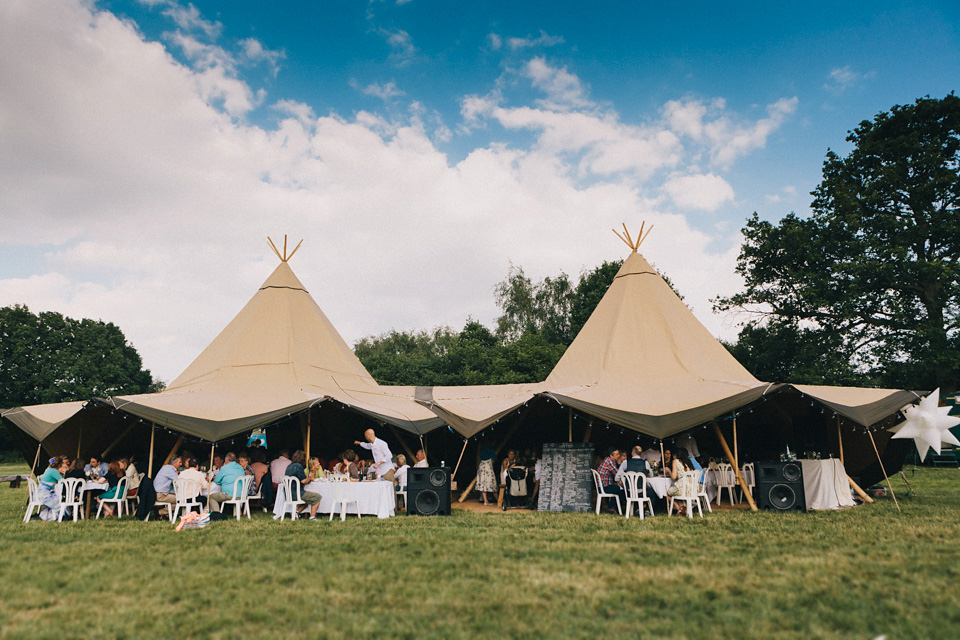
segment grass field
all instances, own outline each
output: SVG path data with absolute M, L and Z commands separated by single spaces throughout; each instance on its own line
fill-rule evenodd
M 280 637 L 299 638 L 339 637 L 440 638 L 458 637 L 861 638 L 952 638 L 960 633 L 958 578 L 960 571 L 960 470 L 921 468 L 911 480 L 917 495 L 901 498 L 902 515 L 889 499 L 841 512 L 783 514 L 724 511 L 693 520 L 661 517 L 640 519 L 580 514 L 514 514 L 509 517 L 456 511 L 451 517 L 276 522 L 260 512 L 252 521 L 214 523 L 205 530 L 174 532 L 170 523 L 109 520 L 59 524 L 21 521 L 25 489 L 0 488 L 0 638 Z M 906 489 L 897 479 L 898 497 Z

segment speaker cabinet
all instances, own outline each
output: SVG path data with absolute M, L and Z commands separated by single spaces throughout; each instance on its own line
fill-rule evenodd
M 451 505 L 451 476 L 450 469 L 446 467 L 428 467 L 420 468 L 410 467 L 407 472 L 407 515 L 450 515 Z
M 798 462 L 757 462 L 755 466 L 757 475 L 756 486 L 759 508 L 780 511 L 798 510 L 806 513 L 806 505 L 802 473 L 802 465 Z

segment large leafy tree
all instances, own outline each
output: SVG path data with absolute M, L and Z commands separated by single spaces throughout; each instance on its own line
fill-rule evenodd
M 469 385 L 535 382 L 545 379 L 611 284 L 621 262 L 606 263 L 582 274 L 575 287 L 565 273 L 536 282 L 526 276 L 521 268 L 512 265 L 506 278 L 494 288 L 496 301 L 501 310 L 495 332 L 470 318 L 459 333 L 445 327 L 429 331 L 390 332 L 379 336 L 364 338 L 355 344 L 355 353 L 374 378 L 385 384 L 424 385 Z
M 85 399 L 122 394 L 140 393 L 157 390 L 163 386 L 154 381 L 149 371 L 143 369 L 141 357 L 116 325 L 88 319 L 77 320 L 52 312 L 31 313 L 26 306 L 0 307 L 0 407 L 7 407 Z
M 775 225 L 754 215 L 747 222 L 737 268 L 747 283 L 743 293 L 717 301 L 719 309 L 742 308 L 757 314 L 750 325 L 753 329 L 774 320 L 777 329 L 803 333 L 829 350 L 818 355 L 842 359 L 882 384 L 956 391 L 960 369 L 960 338 L 957 331 L 960 308 L 960 100 L 952 94 L 940 99 L 925 97 L 865 120 L 846 137 L 854 149 L 844 157 L 828 150 L 821 183 L 813 193 L 812 215 L 805 219 L 791 213 Z M 824 372 L 822 382 L 836 382 L 829 372 Z

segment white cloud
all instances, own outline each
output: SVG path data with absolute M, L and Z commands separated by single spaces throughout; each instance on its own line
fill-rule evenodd
M 379 28 L 376 32 L 385 39 L 392 51 L 389 58 L 392 63 L 399 67 L 403 67 L 409 65 L 415 58 L 417 54 L 417 50 L 413 43 L 412 39 L 408 32 L 402 29 L 390 30 L 383 28 Z
M 218 38 L 222 29 L 222 23 L 207 20 L 201 17 L 199 10 L 191 4 L 186 7 L 180 6 L 176 2 L 167 2 L 167 8 L 162 11 L 162 14 L 169 17 L 182 29 L 189 31 L 198 31 L 203 33 L 209 38 L 214 40 Z
M 563 37 L 557 36 L 551 36 L 541 29 L 539 35 L 535 38 L 529 36 L 525 38 L 513 37 L 507 39 L 507 45 L 511 50 L 516 51 L 520 49 L 538 47 L 550 47 L 565 43 Z
M 831 70 L 824 85 L 824 89 L 836 95 L 840 94 L 851 88 L 858 86 L 866 80 L 875 76 L 874 72 L 859 73 L 847 65 L 847 66 L 835 68 Z
M 0 279 L 0 305 L 25 303 L 34 308 L 116 322 L 143 355 L 146 365 L 168 381 L 177 375 L 237 312 L 276 265 L 265 236 L 306 239 L 291 266 L 348 342 L 387 330 L 463 324 L 468 315 L 491 324 L 496 314 L 491 292 L 512 259 L 533 277 L 578 272 L 625 254 L 609 229 L 625 221 L 634 229 L 642 219 L 657 227 L 644 246 L 646 256 L 669 274 L 708 329 L 721 330 L 721 320 L 709 313 L 709 298 L 739 288 L 734 269 L 738 237 L 725 243 L 661 208 L 660 172 L 695 178 L 690 162 L 701 146 L 713 150 L 709 125 L 727 116 L 730 132 L 757 128 L 723 113 L 702 116 L 700 143 L 663 120 L 627 125 L 616 113 L 593 104 L 574 73 L 542 63 L 526 68 L 526 78 L 548 97 L 536 106 L 513 106 L 496 91 L 461 101 L 464 122 L 531 132 L 535 142 L 519 148 L 496 142 L 470 150 L 456 163 L 435 146 L 451 133 L 436 113 L 414 101 L 404 117 L 391 120 L 372 112 L 316 117 L 308 104 L 272 97 L 273 107 L 283 116 L 275 130 L 266 130 L 234 117 L 264 97 L 230 73 L 227 57 L 186 33 L 169 43 L 191 50 L 191 67 L 178 63 L 161 44 L 145 42 L 134 26 L 85 2 L 0 4 L 0 149 L 0 211 L 4 211 L 4 242 L 22 247 L 52 245 L 29 277 Z M 720 172 L 712 182 L 714 202 L 724 197 Z
M 590 107 L 592 104 L 587 97 L 588 91 L 577 76 L 568 72 L 566 68 L 558 68 L 552 67 L 541 57 L 535 57 L 524 66 L 524 74 L 532 80 L 533 86 L 541 90 L 547 95 L 546 99 L 537 102 L 548 109 L 560 109 Z
M 714 211 L 724 204 L 734 199 L 734 191 L 731 185 L 723 178 L 711 173 L 703 175 L 684 175 L 671 177 L 663 184 L 663 190 L 677 206 L 682 208 L 709 211 Z
M 502 46 L 502 38 L 497 34 L 492 32 L 488 34 L 487 39 L 491 50 L 495 51 L 499 50 Z
M 365 94 L 377 97 L 385 101 L 389 101 L 397 97 L 405 95 L 405 92 L 399 89 L 394 81 L 392 81 L 382 84 L 374 82 L 362 88 L 356 81 L 351 80 L 351 86 Z
M 267 64 L 270 68 L 274 76 L 279 72 L 279 62 L 287 56 L 284 51 L 266 49 L 260 41 L 254 38 L 248 38 L 240 41 L 240 45 L 246 60 L 254 64 L 263 63 Z

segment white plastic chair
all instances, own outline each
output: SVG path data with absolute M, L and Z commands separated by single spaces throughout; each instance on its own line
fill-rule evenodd
M 353 497 L 353 493 L 351 489 L 349 481 L 340 480 L 334 482 L 336 489 L 334 504 L 331 506 L 330 519 L 332 521 L 338 503 L 340 506 L 340 517 L 341 521 L 345 521 L 346 517 L 346 507 L 347 503 L 352 502 L 356 505 L 358 519 L 362 518 L 361 517 L 359 501 Z
M 75 478 L 67 478 L 58 481 L 56 490 L 61 491 L 61 499 L 58 517 L 58 522 L 62 522 L 63 516 L 68 508 L 72 508 L 73 521 L 77 522 L 78 518 L 84 519 L 83 488 L 86 480 Z
M 175 504 L 165 503 L 161 503 L 168 508 L 171 523 L 175 523 L 180 510 L 183 509 L 185 514 L 195 508 L 202 513 L 203 507 L 197 498 L 201 490 L 200 484 L 194 480 L 177 478 L 173 482 L 173 486 L 176 499 Z
M 122 517 L 126 505 L 127 481 L 127 477 L 119 478 L 116 489 L 116 491 L 113 498 L 105 499 L 100 499 L 100 503 L 96 514 L 95 519 L 99 519 L 105 503 L 115 503 L 117 510 L 117 519 Z M 127 515 L 130 515 L 129 510 Z
M 285 476 L 282 478 L 285 494 L 280 519 L 282 521 L 285 514 L 289 512 L 292 521 L 297 518 L 297 506 L 306 504 L 303 500 L 299 499 L 301 488 L 299 479 L 293 476 Z M 297 500 L 292 499 L 294 495 L 298 496 Z M 296 487 L 296 493 L 294 493 L 294 487 Z
M 32 477 L 28 477 L 28 502 L 23 522 L 27 523 L 33 515 L 33 511 L 35 508 L 38 515 L 44 507 L 39 492 L 39 487 L 37 483 Z
M 755 489 L 755 470 L 754 463 L 750 462 L 744 464 L 741 469 L 741 473 L 748 488 L 752 495 Z
M 652 500 L 646 496 L 646 476 L 638 472 L 627 471 L 622 474 L 623 482 L 626 494 L 625 516 L 629 519 L 634 504 L 638 506 L 640 520 L 644 518 L 644 505 L 649 507 L 651 517 L 653 514 Z
M 234 481 L 233 491 L 233 495 L 237 497 L 221 502 L 221 512 L 223 511 L 223 507 L 228 504 L 234 504 L 236 519 L 239 520 L 244 508 L 246 511 L 247 519 L 251 518 L 249 502 L 250 498 L 249 491 L 255 476 L 246 476 L 238 478 Z
M 735 473 L 732 467 L 729 463 L 719 463 L 717 466 L 717 496 L 716 500 L 718 505 L 720 504 L 723 489 L 727 489 L 731 505 L 735 505 L 738 502 L 734 491 L 737 485 L 735 478 Z
M 701 519 L 703 516 L 699 495 L 701 479 L 702 475 L 700 471 L 689 471 L 681 474 L 676 483 L 680 486 L 681 493 L 675 496 L 669 496 L 668 505 L 668 515 L 672 515 L 674 503 L 680 501 L 685 503 L 688 518 L 693 518 L 693 506 L 696 506 Z
M 596 469 L 591 469 L 596 490 L 596 514 L 599 515 L 603 498 L 613 498 L 616 502 L 618 514 L 623 515 L 620 500 L 618 495 L 604 492 L 601 482 L 599 473 Z
M 700 475 L 697 492 L 697 496 L 700 501 L 701 505 L 706 507 L 711 514 L 712 512 L 711 502 L 707 491 L 708 477 L 711 470 L 707 470 L 697 471 Z

